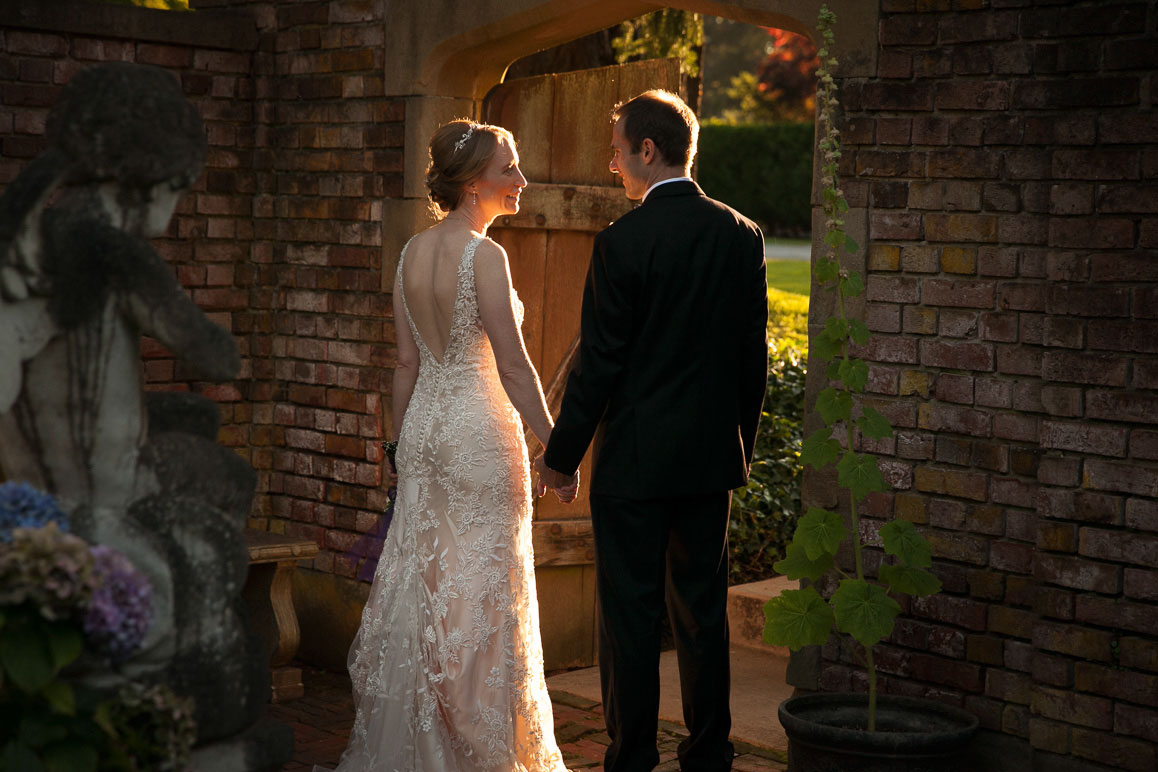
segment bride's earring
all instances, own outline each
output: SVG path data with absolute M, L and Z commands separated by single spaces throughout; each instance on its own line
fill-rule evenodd
M 472 191 L 473 201 L 473 205 L 476 206 L 479 204 L 477 191 Z

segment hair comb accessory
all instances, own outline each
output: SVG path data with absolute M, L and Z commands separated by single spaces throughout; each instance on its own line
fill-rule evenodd
M 462 149 L 473 134 L 473 126 L 472 124 L 454 145 L 454 152 L 456 153 Z

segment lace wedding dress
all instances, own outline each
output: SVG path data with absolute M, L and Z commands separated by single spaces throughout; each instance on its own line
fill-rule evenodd
M 479 320 L 474 278 L 474 253 L 481 239 L 469 242 L 460 260 L 449 340 L 441 361 L 433 356 L 417 330 L 403 294 L 402 301 L 421 358 L 418 377 L 402 424 L 397 452 L 398 492 L 394 514 L 348 663 L 358 715 L 337 772 L 458 772 L 492 770 L 507 772 L 566 772 L 553 735 L 553 718 L 544 675 L 532 557 L 530 473 L 521 420 L 503 390 L 488 337 Z M 401 293 L 405 247 L 398 268 L 395 290 Z M 521 324 L 523 305 L 512 297 Z

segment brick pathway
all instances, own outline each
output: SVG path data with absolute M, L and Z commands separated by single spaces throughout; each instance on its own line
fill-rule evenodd
M 315 764 L 333 768 L 345 746 L 354 715 L 349 679 L 345 675 L 315 669 L 304 669 L 303 676 L 306 694 L 300 699 L 269 707 L 271 717 L 293 726 L 295 737 L 295 757 L 281 772 L 311 772 Z M 568 768 L 588 772 L 602 772 L 602 760 L 609 740 L 604 731 L 601 704 L 565 693 L 552 693 L 556 737 Z M 738 743 L 733 768 L 734 772 L 751 772 L 784 771 L 786 767 L 783 753 Z M 656 772 L 677 772 L 676 747 L 687 734 L 682 725 L 661 721 L 658 736 L 661 760 Z

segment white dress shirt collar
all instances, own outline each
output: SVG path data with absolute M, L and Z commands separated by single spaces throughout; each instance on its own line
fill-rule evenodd
M 689 176 L 681 176 L 677 177 L 667 178 L 656 182 L 647 188 L 641 201 L 641 203 L 645 202 L 647 198 L 653 190 L 662 185 L 675 182 L 694 182 Z

